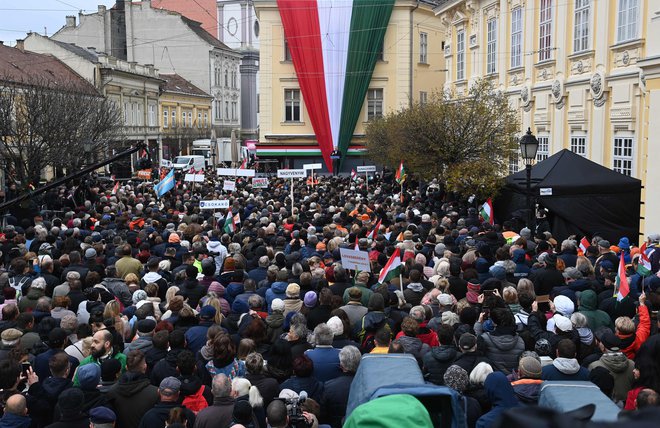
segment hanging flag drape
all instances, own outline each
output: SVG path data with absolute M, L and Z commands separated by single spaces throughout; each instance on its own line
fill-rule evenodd
M 383 41 L 394 5 L 394 0 L 277 0 L 278 7 L 286 39 L 306 109 L 327 168 L 331 173 L 333 168 L 329 154 L 337 147 L 345 155 L 357 123 L 379 54 L 383 49 Z

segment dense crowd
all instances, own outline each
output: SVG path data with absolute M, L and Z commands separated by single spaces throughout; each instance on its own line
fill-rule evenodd
M 507 220 L 494 225 L 482 221 L 474 205 L 451 201 L 436 184 L 401 188 L 392 180 L 375 177 L 367 183 L 339 177 L 321 177 L 317 185 L 297 181 L 292 210 L 288 180 L 271 179 L 267 189 L 251 189 L 250 180 L 239 180 L 236 191 L 224 195 L 222 181 L 211 178 L 193 188 L 184 183 L 159 198 L 144 184 L 128 183 L 114 190 L 91 186 L 83 203 L 76 203 L 75 189 L 62 187 L 46 195 L 48 215 L 37 213 L 28 219 L 9 216 L 0 236 L 1 262 L 0 381 L 2 408 L 0 427 L 42 428 L 279 427 L 292 426 L 291 403 L 300 398 L 303 426 L 370 426 L 359 411 L 345 418 L 351 384 L 364 354 L 404 353 L 414 356 L 427 382 L 450 387 L 460 395 L 469 427 L 491 427 L 508 408 L 537 405 L 543 380 L 590 381 L 627 415 L 660 403 L 660 341 L 657 334 L 658 278 L 660 235 L 651 235 L 646 246 L 652 272 L 644 277 L 636 271 L 642 254 L 627 236 L 614 243 L 595 235 L 583 253 L 574 238 L 557 242 L 542 220 L 533 232 Z M 391 403 L 401 410 L 379 426 L 429 426 L 430 420 L 420 415 L 407 396 Z M 370 271 L 351 271 L 342 266 L 340 248 L 369 252 Z M 402 264 L 400 273 L 379 284 L 379 274 L 398 249 Z M 230 199 L 230 210 L 200 210 L 199 200 Z M 626 263 L 630 293 L 618 299 L 620 259 Z

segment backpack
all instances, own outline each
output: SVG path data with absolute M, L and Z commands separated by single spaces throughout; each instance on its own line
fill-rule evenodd
M 205 388 L 203 384 L 196 393 L 185 397 L 182 403 L 185 407 L 192 411 L 196 415 L 204 408 L 208 407 L 208 403 L 203 395 Z
M 365 319 L 363 316 L 362 322 L 361 329 L 358 335 L 361 340 L 361 347 L 363 353 L 368 353 L 376 347 L 375 338 L 375 333 L 381 328 L 386 326 L 389 330 L 389 325 L 387 322 L 387 318 L 385 318 L 379 322 L 374 324 L 367 328 L 364 327 Z
M 9 278 L 9 286 L 10 286 L 16 290 L 16 298 L 19 299 L 22 294 L 22 289 L 25 284 L 30 280 L 30 277 L 24 275 L 17 283 L 16 278 L 16 276 Z

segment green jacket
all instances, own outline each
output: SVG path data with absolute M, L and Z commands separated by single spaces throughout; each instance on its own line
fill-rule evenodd
M 365 403 L 357 407 L 351 414 L 343 426 L 345 428 L 358 428 L 373 427 L 386 428 L 390 427 L 395 428 L 407 427 L 424 428 L 433 426 L 428 412 L 421 402 L 411 395 L 407 394 L 387 396 Z
M 126 365 L 127 361 L 126 355 L 122 353 L 118 353 L 111 357 L 118 360 L 121 364 L 121 370 L 122 374 L 126 369 Z M 90 355 L 82 360 L 79 365 L 78 368 L 86 364 L 96 364 L 100 365 L 99 361 Z M 74 386 L 79 386 L 77 375 L 77 368 L 73 380 Z
M 613 328 L 613 324 L 609 315 L 605 312 L 598 309 L 598 298 L 596 294 L 593 290 L 585 290 L 580 294 L 578 311 L 586 317 L 588 322 L 588 327 L 595 332 L 598 328 L 603 327 Z

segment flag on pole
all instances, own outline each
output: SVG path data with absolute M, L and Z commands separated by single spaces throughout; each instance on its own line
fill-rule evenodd
M 392 279 L 393 278 L 399 276 L 401 269 L 402 265 L 400 255 L 400 249 L 397 248 L 379 274 L 378 283 L 381 284 Z
M 638 260 L 637 272 L 642 276 L 646 276 L 650 275 L 651 271 L 651 263 L 649 257 L 655 250 L 654 248 L 649 251 L 649 254 L 647 254 L 647 247 L 645 242 L 640 249 L 640 256 Z
M 402 242 L 404 241 L 404 237 L 403 232 L 400 232 L 396 239 L 397 242 Z
M 238 169 L 246 169 L 247 165 L 247 158 L 244 158 L 242 161 L 242 162 Z
M 356 235 L 354 249 L 355 251 L 359 251 L 358 237 Z
M 395 176 L 397 183 L 401 185 L 406 179 L 407 177 L 403 163 L 403 161 L 401 161 Z
M 485 221 L 492 225 L 494 224 L 493 211 L 492 199 L 488 198 L 486 202 L 484 203 L 480 209 L 480 215 L 483 219 Z
M 356 181 L 358 178 L 357 171 L 356 173 L 355 169 L 352 169 L 351 172 L 351 179 L 352 181 Z
M 626 272 L 624 259 L 624 255 L 621 253 L 619 266 L 616 279 L 615 286 L 617 301 L 620 301 L 624 298 L 629 294 L 629 287 L 628 280 L 626 276 Z
M 174 169 L 171 169 L 169 173 L 154 187 L 154 189 L 158 198 L 162 197 L 166 193 L 171 190 L 175 187 L 174 182 Z
M 381 226 L 382 221 L 380 218 L 372 230 L 367 234 L 367 238 L 376 239 L 379 230 Z
M 225 220 L 225 225 L 224 223 L 223 230 L 227 233 L 232 233 L 236 231 L 237 227 L 237 225 L 241 222 L 239 213 L 236 213 L 238 214 L 232 216 L 230 212 L 229 212 Z
M 116 195 L 120 186 L 120 182 L 118 181 L 116 181 L 112 189 L 112 195 Z
M 590 243 L 585 236 L 580 240 L 579 247 L 583 254 L 586 254 L 587 249 L 590 245 Z

